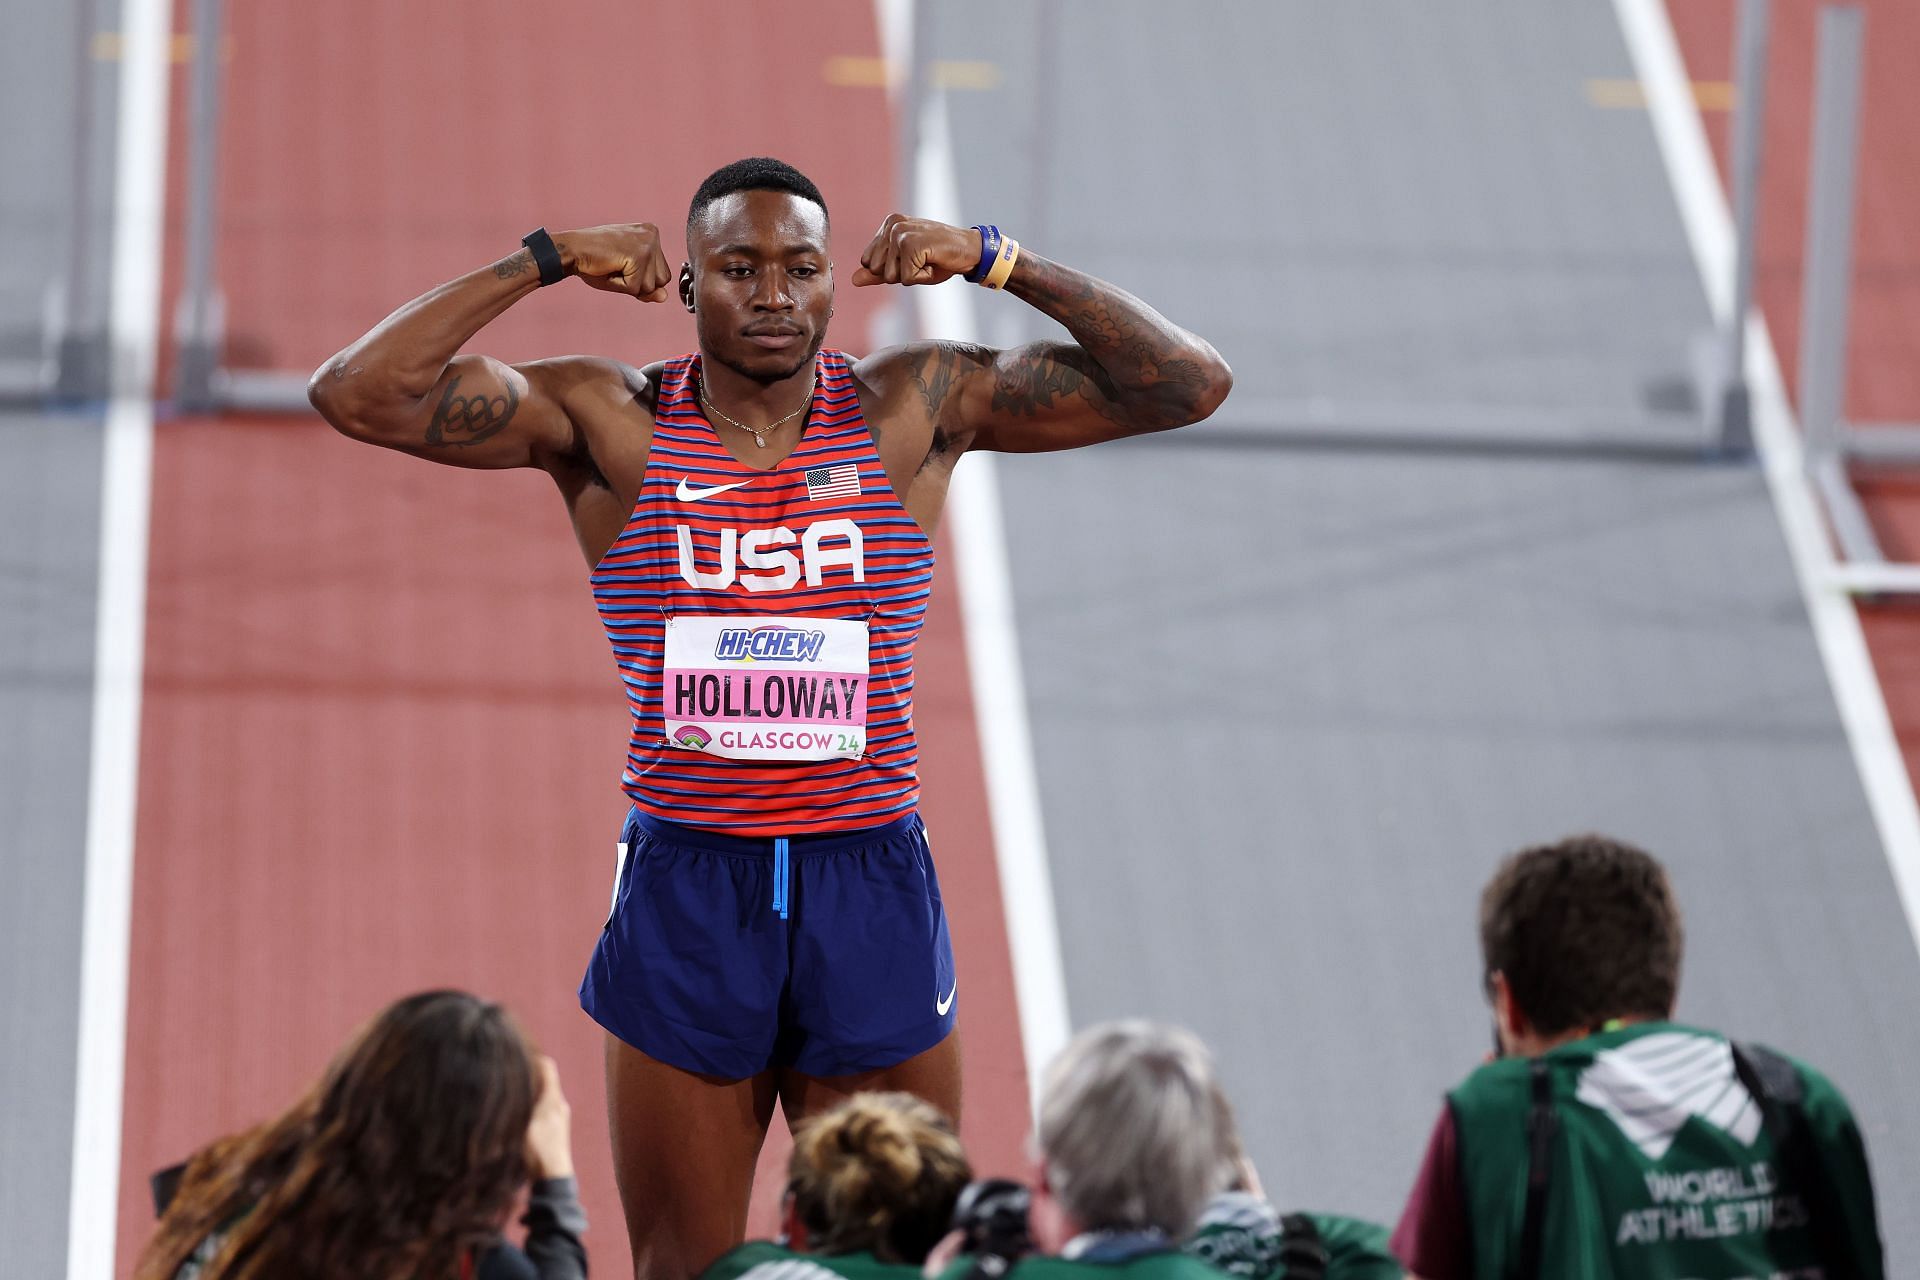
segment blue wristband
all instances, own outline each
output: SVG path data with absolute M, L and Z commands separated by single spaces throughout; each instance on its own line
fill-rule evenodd
M 979 283 L 985 278 L 998 256 L 1002 240 L 1002 235 L 998 226 L 988 225 L 977 225 L 971 229 L 981 232 L 982 244 L 982 252 L 978 266 L 971 272 L 962 277 L 970 283 Z

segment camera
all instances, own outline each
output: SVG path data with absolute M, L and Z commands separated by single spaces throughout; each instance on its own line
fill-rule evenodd
M 962 1192 L 955 1205 L 951 1227 L 964 1235 L 963 1252 L 977 1259 L 972 1274 L 993 1280 L 1033 1248 L 1029 1230 L 1030 1190 L 1021 1183 L 1003 1177 L 972 1181 Z

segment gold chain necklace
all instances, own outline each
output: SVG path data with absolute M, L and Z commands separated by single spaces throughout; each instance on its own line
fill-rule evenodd
M 719 410 L 706 395 L 703 377 L 700 382 L 700 399 L 707 409 L 731 425 L 747 432 L 755 438 L 757 448 L 767 448 L 765 436 L 807 410 L 810 406 L 817 383 L 817 373 L 805 398 L 797 409 L 765 427 L 756 428 L 732 418 L 723 411 Z

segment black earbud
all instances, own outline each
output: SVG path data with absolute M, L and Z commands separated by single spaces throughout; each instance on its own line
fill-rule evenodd
M 690 312 L 694 312 L 696 307 L 693 289 L 693 273 L 690 263 L 683 263 L 678 280 L 679 294 L 685 308 Z

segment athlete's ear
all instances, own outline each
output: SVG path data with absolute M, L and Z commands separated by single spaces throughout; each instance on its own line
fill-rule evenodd
M 684 306 L 690 313 L 696 310 L 693 291 L 693 272 L 690 262 L 684 262 L 679 274 L 678 283 L 679 295 Z

